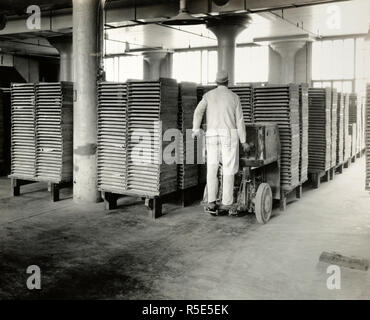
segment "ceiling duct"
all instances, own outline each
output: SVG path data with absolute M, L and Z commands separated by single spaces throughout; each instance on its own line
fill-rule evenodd
M 170 19 L 163 22 L 162 23 L 162 24 L 169 25 L 193 25 L 204 24 L 205 22 L 203 19 L 192 16 L 189 12 L 187 8 L 187 0 L 180 0 L 180 10 L 178 15 Z

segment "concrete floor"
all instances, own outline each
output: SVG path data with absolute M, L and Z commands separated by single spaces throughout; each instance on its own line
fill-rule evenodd
M 18 198 L 9 198 L 9 181 L 5 179 L 0 180 L 0 299 L 14 298 L 127 299 L 370 299 L 370 272 L 341 268 L 341 290 L 327 290 L 327 265 L 318 261 L 321 251 L 335 251 L 345 255 L 370 259 L 370 195 L 364 191 L 364 159 L 360 159 L 329 183 L 323 183 L 318 190 L 309 189 L 304 192 L 303 199 L 291 202 L 285 214 L 276 210 L 273 219 L 266 225 L 259 225 L 253 216 L 235 218 L 227 217 L 213 217 L 202 213 L 202 207 L 196 205 L 183 209 L 173 205 L 165 205 L 166 216 L 156 221 L 150 220 L 141 202 L 126 198 L 121 200 L 127 205 L 110 212 L 104 211 L 102 203 L 95 205 L 77 205 L 71 199 L 69 190 L 61 196 L 65 199 L 56 203 L 51 203 L 47 192 L 40 185 L 24 186 L 24 194 Z M 29 291 L 26 287 L 26 267 L 37 264 L 42 270 L 42 291 Z

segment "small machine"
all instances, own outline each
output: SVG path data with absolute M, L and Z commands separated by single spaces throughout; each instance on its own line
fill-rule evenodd
M 280 143 L 278 125 L 273 123 L 254 123 L 246 125 L 247 141 L 251 148 L 248 153 L 243 153 L 240 147 L 239 158 L 239 172 L 235 175 L 234 196 L 234 203 L 229 211 L 229 215 L 237 215 L 254 212 L 259 223 L 265 223 L 270 219 L 272 212 L 273 199 L 280 199 Z M 220 178 L 219 199 L 221 199 L 222 171 L 220 169 Z M 204 202 L 207 202 L 207 187 L 205 190 Z M 215 214 L 219 214 L 218 210 Z

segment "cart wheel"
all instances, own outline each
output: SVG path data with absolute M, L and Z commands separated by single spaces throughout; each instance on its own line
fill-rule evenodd
M 257 190 L 255 201 L 255 214 L 258 222 L 262 224 L 265 224 L 270 219 L 272 212 L 272 203 L 273 205 L 272 192 L 270 187 L 268 183 L 263 183 L 261 184 L 260 184 Z

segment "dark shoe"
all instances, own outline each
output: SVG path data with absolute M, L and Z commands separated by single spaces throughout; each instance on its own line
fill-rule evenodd
M 217 205 L 216 202 L 210 202 L 212 203 L 208 203 L 207 208 L 207 210 L 213 211 L 217 209 Z
M 218 211 L 217 206 L 215 202 L 211 202 L 210 204 L 209 202 L 205 208 L 205 212 L 209 213 L 214 216 L 217 216 L 218 215 Z

